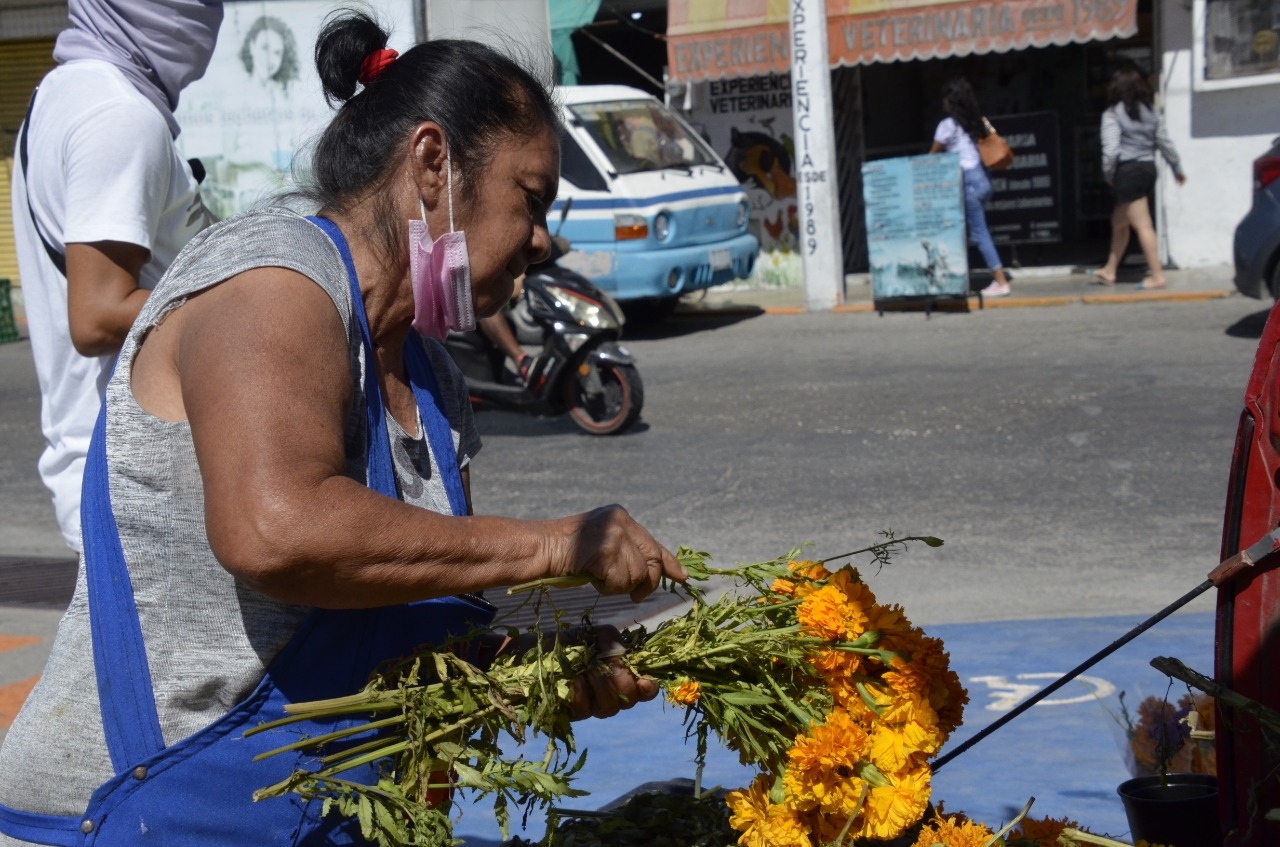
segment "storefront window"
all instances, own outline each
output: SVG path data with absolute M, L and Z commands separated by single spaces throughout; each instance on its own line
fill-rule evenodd
M 1197 82 L 1206 88 L 1243 84 L 1280 81 L 1280 5 L 1273 0 L 1196 0 L 1197 45 Z

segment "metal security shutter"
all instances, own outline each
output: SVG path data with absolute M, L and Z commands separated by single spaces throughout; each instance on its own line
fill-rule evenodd
M 14 148 L 17 131 L 25 115 L 31 93 L 42 77 L 55 66 L 52 56 L 54 38 L 0 42 L 0 153 L 4 157 L 0 167 L 0 278 L 9 278 L 15 286 L 20 285 L 14 242 L 10 193 L 11 178 L 14 167 Z

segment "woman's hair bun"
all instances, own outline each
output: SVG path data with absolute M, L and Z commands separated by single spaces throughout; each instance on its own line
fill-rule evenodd
M 368 12 L 352 9 L 341 9 L 327 15 L 318 35 L 315 48 L 315 63 L 326 99 L 335 106 L 351 99 L 355 94 L 362 63 L 366 56 L 387 46 L 388 34 Z

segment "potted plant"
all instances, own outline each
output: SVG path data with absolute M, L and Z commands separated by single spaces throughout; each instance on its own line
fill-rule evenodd
M 1209 696 L 1187 693 L 1174 704 L 1162 697 L 1146 697 L 1138 706 L 1138 719 L 1134 722 L 1121 694 L 1121 714 L 1126 727 L 1127 753 L 1132 777 L 1116 789 L 1124 806 L 1133 839 L 1179 847 L 1212 847 L 1221 843 L 1217 812 L 1216 760 L 1212 743 L 1213 701 Z

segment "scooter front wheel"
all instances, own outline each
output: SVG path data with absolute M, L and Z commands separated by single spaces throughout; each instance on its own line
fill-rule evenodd
M 644 400 L 644 389 L 639 373 L 633 365 L 589 358 L 577 365 L 576 372 L 569 374 L 565 382 L 565 402 L 570 416 L 579 427 L 590 434 L 609 435 L 624 432 L 639 418 Z

